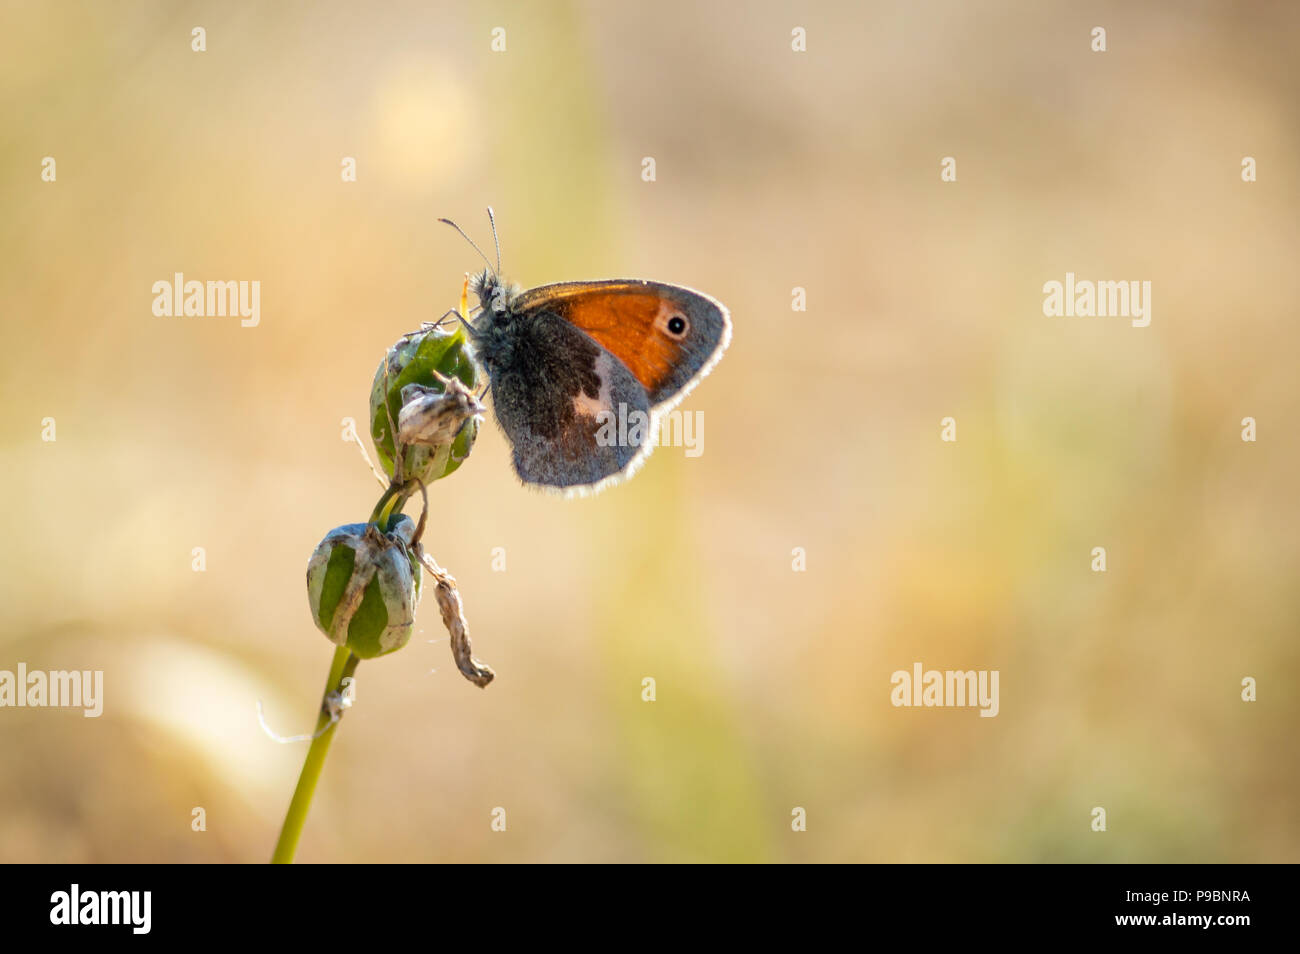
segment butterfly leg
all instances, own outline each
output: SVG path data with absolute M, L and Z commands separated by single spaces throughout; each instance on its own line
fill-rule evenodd
M 436 329 L 442 327 L 445 322 L 450 318 L 455 318 L 463 320 L 462 316 L 457 309 L 450 309 L 434 322 L 422 322 L 422 330 Z

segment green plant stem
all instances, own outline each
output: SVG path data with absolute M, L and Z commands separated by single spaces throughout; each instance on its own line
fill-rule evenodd
M 334 654 L 315 731 L 321 732 L 311 743 L 272 858 L 272 864 L 285 864 L 292 863 L 296 849 L 337 723 L 329 725 L 330 715 L 325 701 L 330 692 L 342 692 L 342 681 L 353 674 L 360 660 L 345 646 L 338 646 Z
M 372 512 L 369 523 L 379 524 L 382 530 L 386 525 L 387 517 L 391 515 L 393 504 L 402 492 L 402 488 L 398 485 L 391 485 L 381 497 Z
M 405 484 L 391 486 L 376 505 L 369 522 L 376 524 L 383 530 L 387 530 L 394 514 L 401 512 L 410 498 L 421 485 L 418 480 L 409 480 Z

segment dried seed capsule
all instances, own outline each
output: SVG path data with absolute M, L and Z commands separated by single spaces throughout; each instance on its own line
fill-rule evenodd
M 337 527 L 325 536 L 310 558 L 307 570 L 308 599 L 316 624 L 335 644 L 346 645 L 363 660 L 386 654 L 405 646 L 414 628 L 415 611 L 420 593 L 421 567 L 412 542 L 416 526 L 409 517 L 399 514 L 390 521 L 388 533 L 375 524 L 353 524 Z
M 419 384 L 408 384 L 401 390 L 402 408 L 397 420 L 399 441 L 405 445 L 420 444 L 437 447 L 454 442 L 466 422 L 485 413 L 486 409 L 473 393 L 457 378 L 438 376 L 445 390 L 441 391 Z
M 432 424 L 436 439 L 404 443 L 404 478 L 418 477 L 426 485 L 455 471 L 469 453 L 477 435 L 482 408 L 471 392 L 479 385 L 479 372 L 470 354 L 463 326 L 450 333 L 429 325 L 421 331 L 406 335 L 395 344 L 377 370 L 370 399 L 371 433 L 384 471 L 392 477 L 394 452 L 393 427 L 416 435 L 422 430 L 421 423 Z M 406 415 L 407 426 L 400 427 L 404 405 L 411 399 L 421 402 Z M 433 403 L 434 396 L 448 394 L 446 403 Z

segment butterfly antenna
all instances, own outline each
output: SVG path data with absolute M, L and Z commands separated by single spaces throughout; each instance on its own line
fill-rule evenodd
M 446 218 L 439 218 L 438 221 L 450 226 L 458 232 L 474 249 L 482 258 L 490 270 L 492 263 L 482 251 L 464 231 L 454 222 Z M 498 260 L 499 258 L 499 245 L 498 247 Z
M 488 205 L 487 211 L 496 250 L 497 266 L 497 270 L 496 274 L 500 275 L 501 267 L 501 250 L 492 207 Z

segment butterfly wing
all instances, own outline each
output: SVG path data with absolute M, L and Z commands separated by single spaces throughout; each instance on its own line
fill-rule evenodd
M 512 445 L 514 469 L 524 482 L 568 495 L 591 493 L 634 472 L 653 447 L 655 424 L 646 390 L 625 365 L 581 329 L 545 309 L 511 322 L 513 341 L 510 360 L 489 365 L 495 414 Z
M 668 410 L 690 391 L 715 365 L 730 341 L 731 327 L 728 310 L 712 297 L 683 287 L 643 280 L 610 280 L 551 284 L 525 291 L 511 305 L 516 313 L 539 311 L 551 312 L 582 331 L 626 366 L 645 390 L 655 411 Z

